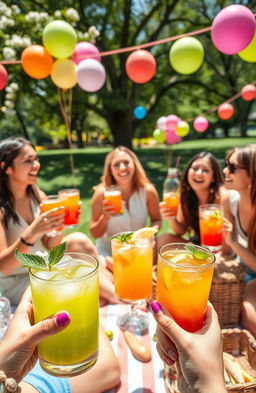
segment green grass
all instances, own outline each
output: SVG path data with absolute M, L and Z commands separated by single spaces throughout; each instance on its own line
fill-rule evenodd
M 41 165 L 40 175 L 38 181 L 39 187 L 47 194 L 55 194 L 59 189 L 72 187 L 75 185 L 80 191 L 83 203 L 81 216 L 79 226 L 74 229 L 85 233 L 91 237 L 88 230 L 90 219 L 90 203 L 93 192 L 93 187 L 100 182 L 105 156 L 112 149 L 109 147 L 90 147 L 83 149 L 72 149 L 75 169 L 75 179 L 72 179 L 70 165 L 69 150 L 60 149 L 58 150 L 48 150 L 37 152 L 40 157 Z M 172 147 L 172 166 L 175 166 L 176 158 L 181 155 L 180 166 L 182 170 L 190 158 L 198 152 L 205 150 L 210 151 L 216 155 L 222 165 L 227 150 L 233 147 L 250 143 L 256 143 L 256 138 L 224 138 L 222 139 L 211 139 L 192 141 L 185 141 Z M 162 145 L 158 147 L 150 148 L 135 148 L 135 151 L 139 158 L 149 178 L 156 187 L 160 198 L 162 197 L 162 186 L 167 170 L 167 151 L 166 146 Z M 168 230 L 168 224 L 164 222 L 161 232 Z M 73 230 L 67 230 L 68 233 Z

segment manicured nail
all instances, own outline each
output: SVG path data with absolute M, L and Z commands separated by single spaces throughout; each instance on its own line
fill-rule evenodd
M 152 302 L 150 305 L 151 309 L 154 313 L 158 313 L 158 312 L 162 311 L 162 308 L 160 304 L 156 301 Z
M 177 355 L 173 350 L 169 349 L 167 352 L 169 357 L 175 362 L 177 359 Z
M 70 317 L 68 313 L 64 312 L 62 313 L 57 315 L 56 320 L 56 322 L 59 327 L 63 327 L 67 325 L 69 323 L 70 319 Z

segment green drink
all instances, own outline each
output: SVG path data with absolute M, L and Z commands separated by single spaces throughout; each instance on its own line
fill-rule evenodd
M 62 259 L 48 271 L 41 271 L 30 268 L 30 278 L 34 310 L 35 323 L 59 311 L 65 310 L 69 312 L 71 319 L 69 326 L 59 333 L 46 339 L 38 345 L 40 365 L 47 372 L 55 376 L 65 376 L 65 377 L 77 375 L 87 370 L 93 366 L 97 360 L 98 348 L 98 332 L 99 320 L 98 316 L 99 300 L 98 273 L 98 261 L 90 255 L 78 253 L 66 253 Z

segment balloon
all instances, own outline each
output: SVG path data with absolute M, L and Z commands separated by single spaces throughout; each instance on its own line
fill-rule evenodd
M 175 71 L 181 74 L 191 74 L 195 72 L 199 69 L 203 62 L 204 56 L 204 49 L 200 41 L 193 37 L 183 37 L 185 38 L 178 39 L 171 47 L 169 54 L 169 59 L 171 64 Z
M 157 128 L 164 131 L 167 130 L 166 123 L 166 121 L 167 117 L 165 116 L 160 117 L 157 121 Z
M 80 62 L 77 66 L 77 77 L 78 85 L 84 90 L 88 92 L 94 92 L 102 88 L 105 82 L 106 78 L 106 73 L 104 68 L 102 64 L 98 61 L 94 59 L 85 59 Z
M 222 53 L 231 55 L 239 52 L 246 48 L 250 43 L 253 38 L 255 31 L 255 21 L 253 13 L 246 7 L 242 5 L 234 4 L 222 9 L 216 16 L 213 21 L 212 25 L 211 34 L 211 38 L 215 47 Z
M 179 143 L 181 139 L 180 138 L 176 133 L 175 131 L 169 130 L 168 132 L 167 130 L 166 137 L 166 141 L 168 144 L 172 144 Z
M 166 124 L 167 130 L 175 130 L 178 123 L 181 119 L 175 115 L 170 115 L 168 116 L 167 116 L 166 120 Z
M 138 106 L 134 109 L 133 114 L 134 112 L 134 117 L 137 119 L 144 119 L 147 113 L 147 110 L 142 106 Z
M 249 62 L 256 62 L 256 34 L 254 34 L 254 36 L 252 40 L 248 46 L 245 49 L 238 53 L 238 56 L 243 60 Z
M 234 109 L 232 105 L 228 103 L 224 103 L 220 105 L 219 104 L 218 110 L 217 110 L 219 118 L 224 119 L 222 120 L 227 120 L 231 118 L 234 112 Z
M 75 86 L 77 81 L 76 76 L 76 67 L 73 61 L 68 59 L 60 59 L 55 61 L 52 68 L 51 74 L 51 78 L 54 84 L 63 89 L 69 89 Z
M 255 85 L 251 84 L 247 84 L 249 85 L 244 86 L 241 91 L 241 95 L 244 100 L 249 101 L 254 99 L 256 95 L 256 89 Z
M 205 117 L 199 116 L 194 120 L 193 124 L 193 128 L 194 126 L 195 131 L 199 132 L 203 132 L 207 129 L 209 124 L 207 119 Z
M 153 137 L 155 141 L 159 143 L 163 143 L 165 139 L 165 132 L 163 130 L 159 129 L 155 129 L 153 132 Z
M 76 45 L 74 53 L 72 54 L 71 59 L 77 64 L 79 64 L 82 60 L 91 58 L 92 59 L 99 61 L 101 61 L 101 57 L 98 54 L 100 53 L 97 47 L 91 43 L 89 42 L 80 42 Z M 94 55 L 90 57 L 86 57 L 86 55 Z
M 43 46 L 39 45 L 31 45 L 23 50 L 21 55 L 22 67 L 25 72 L 31 77 L 37 79 L 42 79 L 47 77 L 50 75 L 53 64 L 53 60 L 51 56 Z
M 0 90 L 4 89 L 8 81 L 8 75 L 7 71 L 3 65 L 1 63 L 0 65 Z
M 136 50 L 129 55 L 126 61 L 126 72 L 128 76 L 133 82 L 138 83 L 145 83 L 151 80 L 155 73 L 156 67 L 156 62 L 154 56 L 149 52 L 145 50 Z
M 75 30 L 71 25 L 64 21 L 60 20 L 56 20 L 51 22 L 47 24 L 43 31 L 43 43 L 46 48 L 50 54 L 57 58 L 66 58 L 70 56 L 74 51 L 77 40 L 77 36 Z
M 183 121 L 179 121 L 176 128 L 176 132 L 178 136 L 183 137 L 189 134 L 190 128 L 189 124 L 187 122 Z

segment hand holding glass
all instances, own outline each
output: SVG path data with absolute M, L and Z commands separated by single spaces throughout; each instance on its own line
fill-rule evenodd
M 42 200 L 40 206 L 41 213 L 42 213 L 46 212 L 55 208 L 63 208 L 53 213 L 53 215 L 57 216 L 64 213 L 64 199 L 60 197 L 57 195 L 49 195 Z M 62 225 L 47 233 L 45 234 L 49 237 L 53 237 L 61 235 L 64 229 L 64 222 L 63 225 Z
M 121 214 L 123 213 L 122 206 L 122 201 L 121 192 L 118 185 L 112 185 L 108 187 L 107 187 L 105 191 L 104 192 L 104 199 L 110 202 L 113 206 L 115 210 L 116 214 Z
M 64 199 L 65 213 L 64 221 L 64 225 L 69 228 L 71 228 L 77 225 L 79 221 L 80 198 L 80 194 L 79 190 L 74 188 L 75 189 L 65 189 L 58 191 L 58 195 Z

